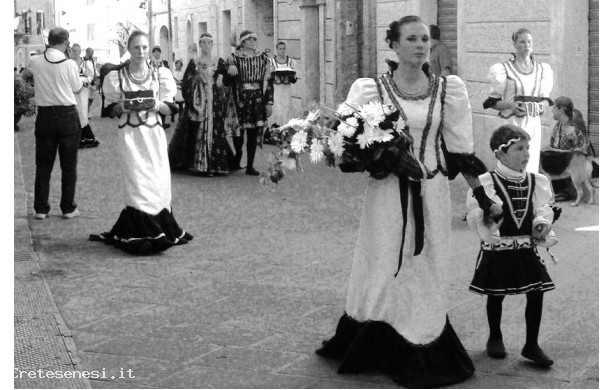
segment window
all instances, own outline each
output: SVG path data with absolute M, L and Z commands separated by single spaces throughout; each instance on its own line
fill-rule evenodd
M 87 39 L 90 41 L 95 41 L 96 39 L 96 33 L 95 24 L 88 24 L 87 27 Z
M 45 26 L 44 25 L 44 15 L 43 11 L 37 11 L 36 16 L 37 29 L 36 32 L 37 35 L 42 35 L 42 32 Z

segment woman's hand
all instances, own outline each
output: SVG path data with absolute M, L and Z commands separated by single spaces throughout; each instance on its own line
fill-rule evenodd
M 157 99 L 156 98 L 155 107 L 154 109 L 163 115 L 170 115 L 171 113 L 171 111 L 167 104 Z
M 216 84 L 218 88 L 222 88 L 224 87 L 223 82 L 223 75 L 219 74 L 217 77 Z
M 238 75 L 238 71 L 236 66 L 234 65 L 230 65 L 228 69 L 228 74 L 233 77 Z
M 521 102 L 516 102 L 516 101 L 511 103 L 512 105 L 512 110 L 514 114 L 515 115 L 519 117 L 525 116 L 527 113 Z

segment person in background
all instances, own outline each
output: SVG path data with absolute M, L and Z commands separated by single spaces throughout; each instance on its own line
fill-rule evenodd
M 274 104 L 272 110 L 272 115 L 268 119 L 268 123 L 273 127 L 275 126 L 280 127 L 287 123 L 293 113 L 292 102 L 291 85 L 296 82 L 296 65 L 294 59 L 286 55 L 286 43 L 281 41 L 276 44 L 277 55 L 270 59 L 272 70 L 274 77 Z
M 99 70 L 95 62 L 94 55 L 93 57 L 94 52 L 93 48 L 89 47 L 86 50 L 86 54 L 83 60 L 91 62 L 94 70 L 94 78 L 93 82 L 89 86 L 88 112 L 88 119 L 91 119 L 91 106 L 96 95 L 101 87 L 100 84 L 100 77 Z
M 179 226 L 175 219 L 172 206 L 171 177 L 167 149 L 167 139 L 161 123 L 160 113 L 171 114 L 176 108 L 172 101 L 177 89 L 170 70 L 164 67 L 153 66 L 148 59 L 149 43 L 147 35 L 141 31 L 136 31 L 129 36 L 127 45 L 130 53 L 130 60 L 123 67 L 110 71 L 104 78 L 103 87 L 107 105 L 105 109 L 111 117 L 118 117 L 117 144 L 124 206 L 117 220 L 109 232 L 89 235 L 90 241 L 101 241 L 115 246 L 131 254 L 146 255 L 163 251 L 174 245 L 186 244 L 194 237 Z M 140 94 L 127 102 L 129 96 Z
M 530 135 L 530 160 L 526 170 L 533 173 L 538 173 L 541 147 L 541 122 L 540 117 L 544 112 L 544 102 L 553 105 L 550 95 L 553 85 L 553 71 L 549 64 L 536 61 L 532 55 L 533 47 L 532 36 L 529 30 L 524 27 L 512 33 L 512 40 L 516 51 L 508 61 L 491 66 L 488 75 L 491 84 L 489 96 L 483 103 L 483 109 L 492 108 L 499 111 L 498 115 L 509 123 L 513 124 L 525 130 Z
M 156 67 L 164 67 L 170 70 L 169 64 L 167 60 L 161 58 L 161 47 L 158 45 L 154 45 L 151 52 L 152 55 L 151 60 L 151 64 Z M 170 128 L 170 124 L 166 124 L 165 119 L 166 119 L 166 115 L 160 113 L 160 115 L 164 129 Z
M 431 47 L 429 63 L 431 72 L 439 76 L 447 76 L 453 74 L 452 69 L 452 55 L 450 50 L 447 45 L 440 41 L 440 28 L 436 25 L 430 25 Z
M 185 110 L 168 148 L 171 169 L 176 170 L 187 169 L 193 172 L 208 175 L 226 175 L 230 173 L 231 151 L 226 135 L 224 122 L 226 93 L 223 82 L 227 75 L 225 61 L 212 54 L 214 42 L 211 34 L 203 33 L 199 38 L 200 56 L 189 61 L 183 79 L 183 88 L 185 103 Z
M 235 151 L 235 157 L 232 165 L 234 170 L 242 169 L 240 165 L 245 131 L 247 136 L 247 175 L 258 176 L 259 172 L 253 167 L 258 140 L 267 124 L 267 119 L 271 114 L 274 101 L 274 86 L 271 74 L 268 55 L 257 50 L 257 35 L 249 30 L 245 30 L 241 32 L 236 51 L 230 55 L 227 61 L 229 65 L 228 74 L 233 80 L 235 87 L 234 95 L 236 100 L 236 109 L 240 133 L 234 134 L 233 140 Z
M 81 129 L 80 143 L 79 148 L 91 148 L 99 146 L 99 141 L 97 141 L 89 123 L 89 111 L 88 100 L 90 95 L 89 86 L 94 83 L 95 69 L 92 62 L 81 58 L 81 48 L 79 44 L 75 43 L 71 49 L 71 57 L 75 62 L 79 70 L 79 74 L 87 88 L 82 89 L 79 93 L 75 95 L 77 103 L 77 107 L 79 114 L 79 118 Z
M 49 31 L 48 40 L 49 47 L 40 55 L 32 56 L 30 67 L 34 77 L 35 99 L 37 107 L 37 114 L 35 124 L 36 154 L 36 169 L 34 199 L 35 218 L 41 220 L 49 216 L 50 206 L 48 202 L 52 169 L 58 152 L 62 174 L 62 183 L 60 207 L 64 218 L 70 219 L 79 216 L 79 211 L 74 200 L 77 178 L 77 160 L 80 136 L 79 112 L 76 107 L 76 96 L 85 87 L 83 79 L 79 77 L 79 70 L 75 62 L 68 60 L 65 54 L 70 44 L 68 31 L 62 28 L 55 28 Z
M 185 71 L 183 67 L 183 63 L 181 59 L 177 59 L 175 62 L 175 68 L 173 71 L 173 75 L 175 82 L 177 86 L 177 93 L 175 97 L 175 102 L 178 106 L 178 111 L 179 119 L 183 109 L 184 103 L 184 99 L 182 93 L 182 83 Z M 175 114 L 171 115 L 171 122 L 174 122 Z

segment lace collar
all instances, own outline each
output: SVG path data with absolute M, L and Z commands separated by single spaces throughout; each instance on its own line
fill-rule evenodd
M 521 172 L 516 171 L 502 164 L 501 161 L 497 161 L 497 166 L 495 170 L 500 176 L 509 180 L 516 181 L 523 181 L 526 177 L 526 173 L 525 171 Z

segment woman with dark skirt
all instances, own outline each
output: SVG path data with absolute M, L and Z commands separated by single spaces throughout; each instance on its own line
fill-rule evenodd
M 118 139 L 119 159 L 121 167 L 122 191 L 125 205 L 117 221 L 109 232 L 90 236 L 90 240 L 104 242 L 122 249 L 129 253 L 145 255 L 163 251 L 174 245 L 187 244 L 193 237 L 179 226 L 174 217 L 171 205 L 171 179 L 165 132 L 161 122 L 160 113 L 169 115 L 176 110 L 172 100 L 176 92 L 176 87 L 170 69 L 153 67 L 148 59 L 149 43 L 147 35 L 139 31 L 131 34 L 128 40 L 130 59 L 124 66 L 109 72 L 104 79 L 103 88 L 106 103 L 105 110 L 107 115 L 118 118 Z
M 201 53 L 199 57 L 190 60 L 183 77 L 182 90 L 185 106 L 184 113 L 181 117 L 175 133 L 168 148 L 171 170 L 178 170 L 186 169 L 193 172 L 208 175 L 229 175 L 232 155 L 226 136 L 224 120 L 225 112 L 225 89 L 223 84 L 226 67 L 224 60 L 212 55 L 213 41 L 212 35 L 206 32 L 200 36 L 199 44 Z
M 371 177 L 367 187 L 355 250 L 344 315 L 340 319 L 334 336 L 316 352 L 320 355 L 341 360 L 338 373 L 358 373 L 370 369 L 379 369 L 402 386 L 413 388 L 446 386 L 463 381 L 472 376 L 475 368 L 453 328 L 447 314 L 447 282 L 445 273 L 452 258 L 449 245 L 451 230 L 451 209 L 449 181 L 461 173 L 471 187 L 479 194 L 479 203 L 487 216 L 491 216 L 491 200 L 485 196 L 477 176 L 487 171 L 485 165 L 474 156 L 471 109 L 465 85 L 458 76 L 440 77 L 429 73 L 426 63 L 430 49 L 429 29 L 418 16 L 406 16 L 391 24 L 387 33 L 387 41 L 400 60 L 394 70 L 377 78 L 360 78 L 353 83 L 346 100 L 357 106 L 378 100 L 399 110 L 400 116 L 397 127 L 414 141 L 414 154 L 427 172 L 427 179 L 414 181 L 399 171 L 380 180 Z

